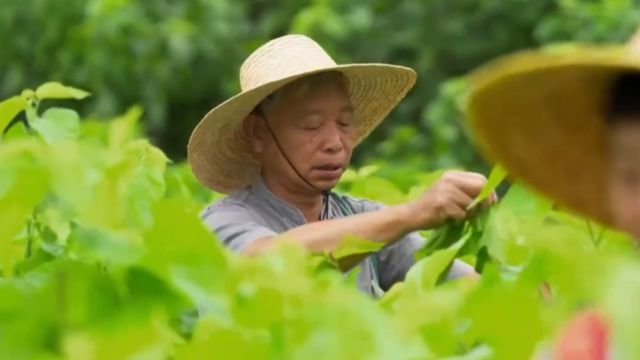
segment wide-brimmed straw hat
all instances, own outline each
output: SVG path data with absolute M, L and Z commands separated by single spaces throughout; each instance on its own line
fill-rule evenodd
M 390 112 L 401 100 L 414 85 L 416 78 L 416 71 L 406 67 L 384 64 L 348 64 L 338 65 L 313 39 L 300 35 L 288 35 L 270 41 L 256 50 L 245 60 L 240 69 L 240 78 L 241 92 L 211 110 L 198 124 L 191 135 L 188 146 L 188 159 L 194 173 L 203 184 L 216 191 L 227 194 L 253 184 L 259 175 L 261 164 L 252 151 L 247 137 L 242 128 L 243 119 L 266 97 L 283 86 L 297 79 L 313 74 L 329 71 L 338 71 L 344 74 L 348 81 L 349 93 L 354 110 L 354 117 L 356 129 L 356 144 L 362 141 Z
M 472 73 L 470 78 L 471 88 L 467 104 L 467 118 L 480 150 L 491 160 L 502 164 L 513 177 L 526 183 L 555 200 L 560 205 L 608 225 L 612 224 L 607 195 L 607 180 L 608 164 L 606 116 L 609 94 L 615 78 L 625 71 L 640 71 L 640 36 L 636 35 L 627 45 L 586 45 L 574 44 L 518 53 L 498 59 Z

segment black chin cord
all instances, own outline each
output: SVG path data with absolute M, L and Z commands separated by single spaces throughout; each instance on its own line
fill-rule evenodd
M 258 108 L 259 115 L 263 118 L 269 132 L 274 140 L 277 147 L 289 165 L 297 175 L 301 179 L 311 188 L 315 190 L 320 192 L 323 196 L 323 209 L 319 216 L 318 220 L 324 220 L 328 219 L 329 215 L 329 202 L 330 190 L 321 190 L 316 187 L 307 180 L 297 169 L 286 154 L 276 136 L 270 125 L 266 116 L 262 110 Z

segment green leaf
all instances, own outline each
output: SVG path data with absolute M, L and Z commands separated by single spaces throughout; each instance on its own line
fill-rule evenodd
M 35 92 L 31 89 L 25 89 L 21 92 L 20 97 L 27 102 L 35 97 Z
M 4 314 L 0 323 L 3 330 L 9 332 L 13 335 L 0 337 L 0 358 L 7 359 L 25 359 L 38 358 L 37 354 L 44 351 L 51 338 L 51 330 L 55 323 L 55 313 L 52 306 L 55 293 L 46 288 L 50 282 L 51 276 L 40 273 L 35 276 L 31 273 L 24 276 L 7 281 L 0 281 L 0 313 Z
M 380 250 L 384 245 L 383 243 L 370 241 L 353 236 L 346 236 L 337 248 L 332 251 L 333 258 L 337 260 L 345 258 L 353 255 L 374 253 Z
M 183 199 L 163 199 L 152 207 L 153 226 L 144 233 L 144 237 L 147 251 L 141 264 L 161 278 L 169 280 L 171 284 L 181 290 L 203 309 L 211 309 L 219 306 L 210 294 L 221 287 L 227 270 L 227 260 L 219 243 L 198 217 L 198 209 L 194 208 L 193 204 Z
M 129 232 L 100 229 L 81 226 L 77 226 L 74 230 L 69 241 L 72 243 L 71 249 L 75 255 L 87 260 L 98 261 L 105 264 L 116 265 L 123 265 L 132 264 L 142 257 L 143 253 L 142 240 L 137 234 Z
M 37 205 L 41 202 L 50 186 L 50 179 L 49 174 L 42 162 L 43 154 L 40 147 L 32 142 L 13 142 L 0 147 L 0 215 L 0 265 L 3 271 L 10 276 L 12 272 L 12 265 L 16 259 L 16 252 L 11 241 L 22 230 L 27 220 L 33 213 Z
M 466 226 L 466 222 L 459 222 L 449 221 L 432 232 L 422 248 L 416 252 L 416 259 L 421 259 L 430 255 L 439 250 L 444 249 L 449 247 L 461 239 L 465 231 Z
M 489 260 L 490 262 L 490 257 L 486 246 L 482 246 L 484 247 L 481 247 L 477 254 L 475 269 L 476 272 L 480 274 L 482 273 L 485 265 Z
M 5 142 L 15 141 L 21 139 L 25 139 L 29 138 L 32 134 L 28 131 L 25 125 L 26 120 L 18 122 L 14 124 L 6 131 L 2 137 L 2 141 Z
M 494 210 L 494 208 L 482 208 L 471 218 L 467 221 L 467 225 L 465 232 L 470 238 L 457 256 L 476 255 L 483 245 L 482 240 L 487 224 L 490 219 L 491 214 Z
M 432 254 L 422 259 L 410 269 L 406 276 L 405 283 L 405 287 L 412 285 L 420 291 L 424 291 L 434 287 L 443 273 L 447 270 L 455 258 L 459 251 L 465 244 L 469 237 L 465 236 L 447 248 L 436 251 Z
M 353 183 L 351 190 L 352 195 L 377 201 L 390 205 L 401 203 L 405 201 L 405 196 L 391 181 L 378 177 L 369 177 L 369 178 Z
M 488 198 L 491 194 L 500 184 L 506 177 L 507 173 L 505 169 L 498 165 L 496 165 L 492 170 L 486 184 L 479 194 L 472 203 L 468 205 L 467 209 L 471 209 L 473 208 L 483 201 Z
M 614 273 L 609 280 L 610 284 L 608 292 L 604 292 L 605 298 L 603 302 L 605 307 L 606 312 L 602 311 L 601 317 L 610 325 L 610 332 L 616 335 L 611 337 L 611 348 L 624 349 L 624 354 L 621 353 L 620 359 L 637 359 L 640 355 L 640 345 L 637 340 L 637 325 L 640 320 L 640 310 L 633 300 L 640 296 L 640 284 L 637 279 L 640 279 L 640 266 L 638 266 L 637 260 L 626 259 L 618 262 Z
M 72 87 L 66 86 L 58 82 L 48 82 L 38 87 L 35 92 L 36 96 L 40 99 L 81 99 L 85 98 L 91 94 L 83 90 Z
M 86 327 L 75 331 L 70 331 L 63 334 L 62 343 L 62 348 L 66 359 L 160 359 L 169 358 L 173 347 L 178 341 L 177 335 L 170 328 L 166 316 L 158 312 L 149 316 L 141 315 L 139 309 L 130 306 L 111 318 L 102 322 L 103 326 Z
M 17 115 L 26 108 L 27 104 L 26 100 L 19 96 L 14 96 L 1 102 L 0 103 L 0 135 Z
M 268 335 L 257 331 L 251 331 L 225 326 L 212 317 L 204 317 L 197 325 L 194 336 L 194 340 L 179 348 L 176 358 L 178 360 L 195 360 L 202 359 L 202 355 L 208 353 L 213 349 L 222 354 L 223 352 L 225 358 L 231 360 L 256 359 L 264 359 L 269 358 L 270 348 Z
M 79 128 L 80 124 L 79 115 L 73 110 L 61 108 L 50 108 L 43 114 L 30 124 L 45 140 L 46 142 L 51 144 L 57 142 L 77 139 L 79 134 Z
M 486 345 L 481 345 L 474 348 L 466 354 L 454 356 L 443 358 L 440 360 L 491 360 L 495 358 L 495 355 L 493 349 L 485 344 Z
M 377 165 L 368 165 L 361 167 L 358 171 L 358 176 L 360 179 L 364 179 L 374 174 L 379 171 L 379 166 Z
M 152 218 L 151 213 L 151 208 L 164 194 L 165 190 L 164 175 L 167 159 L 163 152 L 152 146 L 145 140 L 137 140 L 127 144 L 124 148 L 109 154 L 111 159 L 115 160 L 104 169 L 104 174 L 96 185 L 93 202 L 82 212 L 82 218 L 84 222 L 96 227 L 107 228 L 113 227 L 117 228 L 126 227 L 144 228 L 150 226 Z
M 395 284 L 386 292 L 384 294 L 378 301 L 379 305 L 383 308 L 392 309 L 395 304 L 402 298 L 406 291 L 404 288 L 406 282 L 402 281 L 404 282 L 399 282 Z
M 49 200 L 45 202 L 46 207 L 41 205 L 44 209 L 37 212 L 36 220 L 40 233 L 41 242 L 40 244 L 43 250 L 47 251 L 56 256 L 60 256 L 72 231 L 71 227 L 72 218 L 71 214 L 67 214 L 59 209 L 58 207 L 62 208 L 62 206 Z
M 495 351 L 492 359 L 530 359 L 538 342 L 542 339 L 546 332 L 545 324 L 537 288 L 521 283 L 500 282 L 495 283 L 490 279 L 483 279 L 482 284 L 473 295 L 468 298 L 462 311 L 469 320 L 469 326 L 465 335 L 465 339 L 473 344 L 480 342 L 485 343 Z M 517 334 L 517 336 L 509 336 L 509 334 Z
M 357 180 L 358 176 L 357 171 L 352 168 L 349 168 L 345 170 L 340 179 L 340 183 L 341 185 L 347 183 L 353 182 L 353 181 Z
M 127 223 L 131 226 L 141 226 L 146 227 L 150 225 L 152 221 L 151 214 L 152 205 L 161 198 L 165 192 L 165 181 L 164 176 L 168 159 L 161 150 L 151 145 L 145 140 L 139 140 L 130 143 L 124 155 L 129 158 L 133 167 L 130 176 L 126 190 L 126 200 L 125 211 Z
M 126 145 L 129 141 L 133 140 L 137 125 L 143 112 L 142 108 L 139 106 L 134 106 L 129 108 L 126 113 L 112 120 L 109 127 L 109 135 L 108 144 L 111 149 L 117 149 Z
M 517 215 L 543 217 L 551 210 L 554 203 L 538 194 L 534 193 L 531 189 L 520 184 L 514 184 L 509 189 L 505 196 L 501 199 L 499 207 L 507 209 Z
M 492 209 L 486 222 L 484 231 L 478 244 L 479 248 L 486 246 L 491 258 L 495 259 L 504 264 L 519 265 L 525 262 L 531 254 L 527 235 L 532 227 L 542 225 L 539 218 L 525 217 L 519 218 L 518 215 L 501 206 L 497 206 Z

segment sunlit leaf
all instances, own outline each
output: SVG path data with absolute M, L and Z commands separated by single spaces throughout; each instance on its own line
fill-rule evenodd
M 339 246 L 331 252 L 332 257 L 339 260 L 353 255 L 373 253 L 379 251 L 384 245 L 383 243 L 370 241 L 352 236 L 348 236 L 343 239 Z
M 30 123 L 30 125 L 49 143 L 53 143 L 61 141 L 78 139 L 79 131 L 79 115 L 74 111 L 69 109 L 57 108 L 50 108 L 41 115 L 37 120 Z
M 438 280 L 441 276 L 449 267 L 455 258 L 458 252 L 464 245 L 468 238 L 469 237 L 464 237 L 445 249 L 441 249 L 422 259 L 415 265 L 411 268 L 407 274 L 405 282 L 405 286 L 409 286 L 411 284 L 422 291 L 427 290 L 435 286 Z
M 71 249 L 76 256 L 89 260 L 118 265 L 132 264 L 142 257 L 144 251 L 141 236 L 132 233 L 104 230 L 79 226 L 73 230 L 70 241 L 72 245 Z
M 0 134 L 5 130 L 7 126 L 20 112 L 24 110 L 27 104 L 23 98 L 19 96 L 14 96 L 0 102 Z
M 377 177 L 370 177 L 365 180 L 354 183 L 351 188 L 351 193 L 355 196 L 369 199 L 390 205 L 402 203 L 406 196 L 392 183 L 385 179 Z
M 0 216 L 0 265 L 5 273 L 9 275 L 12 273 L 12 265 L 15 260 L 12 248 L 11 241 L 25 225 L 26 221 L 32 214 L 35 208 L 43 199 L 50 185 L 50 177 L 43 163 L 42 153 L 37 145 L 31 142 L 5 144 L 0 149 L 0 213 L 4 215 Z
M 49 82 L 40 86 L 36 89 L 35 94 L 39 99 L 82 99 L 90 95 L 89 93 L 83 90 L 68 86 L 66 86 L 58 82 Z

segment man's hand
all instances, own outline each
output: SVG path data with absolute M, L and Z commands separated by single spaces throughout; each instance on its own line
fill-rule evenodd
M 414 230 L 423 229 L 428 229 L 440 226 L 446 221 L 451 219 L 460 221 L 465 219 L 474 213 L 475 209 L 467 210 L 467 208 L 478 195 L 486 184 L 487 180 L 482 174 L 459 171 L 447 171 L 437 182 L 418 199 L 406 205 L 410 208 L 410 213 L 414 216 L 416 221 L 413 225 Z M 483 202 L 482 206 L 487 206 L 497 202 L 497 195 L 493 192 L 490 197 Z

